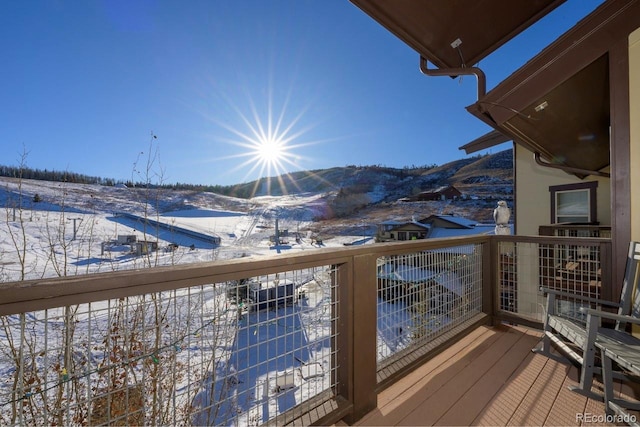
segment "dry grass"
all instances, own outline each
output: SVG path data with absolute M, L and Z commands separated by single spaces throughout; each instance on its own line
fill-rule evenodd
M 103 425 L 116 426 L 139 425 L 144 425 L 144 397 L 142 387 L 138 386 L 132 386 L 114 391 L 107 391 L 93 399 L 93 404 L 91 416 L 89 422 L 90 425 Z

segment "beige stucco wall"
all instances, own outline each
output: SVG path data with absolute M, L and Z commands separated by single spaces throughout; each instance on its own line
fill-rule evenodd
M 636 240 L 640 240 L 640 135 L 640 27 L 629 36 L 629 50 L 630 70 L 629 74 L 630 82 L 630 138 L 631 142 L 630 151 L 631 173 L 630 171 L 631 199 L 631 239 Z
M 550 224 L 551 209 L 549 187 L 551 186 L 594 181 L 598 181 L 597 194 L 597 219 L 601 225 L 611 225 L 610 178 L 590 176 L 583 180 L 556 169 L 539 166 L 535 162 L 533 153 L 519 145 L 515 144 L 514 150 L 515 162 L 515 193 L 517 198 L 516 223 L 516 235 L 538 235 L 538 226 Z
M 532 152 L 514 143 L 516 199 L 517 204 L 516 215 L 516 235 L 538 235 L 538 226 L 550 224 L 551 207 L 549 186 L 596 181 L 598 185 L 596 190 L 597 204 L 597 219 L 601 225 L 611 225 L 610 178 L 589 176 L 584 181 L 560 170 L 541 166 L 536 163 Z M 518 307 L 521 315 L 525 313 L 534 319 L 542 320 L 542 297 L 538 291 L 539 283 L 539 264 L 530 260 L 539 260 L 532 251 L 535 247 L 526 245 L 519 245 L 517 249 L 518 264 L 516 268 L 518 285 Z

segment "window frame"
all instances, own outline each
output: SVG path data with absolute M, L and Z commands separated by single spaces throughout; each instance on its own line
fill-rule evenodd
M 581 191 L 588 191 L 589 216 L 588 221 L 584 222 L 584 224 L 597 224 L 597 191 L 598 181 L 591 181 L 589 182 L 579 183 L 551 186 L 549 187 L 550 195 L 551 214 L 550 219 L 550 224 L 557 224 L 557 197 L 560 192 L 561 193 Z

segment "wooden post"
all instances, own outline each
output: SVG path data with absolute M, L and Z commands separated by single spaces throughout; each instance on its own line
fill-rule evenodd
M 349 312 L 345 321 L 351 324 L 349 330 L 350 339 L 346 338 L 350 343 L 344 343 L 345 338 L 338 338 L 342 343 L 349 354 L 339 356 L 341 360 L 347 359 L 345 368 L 350 368 L 350 374 L 340 373 L 341 380 L 348 378 L 348 383 L 342 385 L 344 394 L 352 403 L 354 411 L 344 420 L 350 425 L 377 407 L 377 291 L 376 256 L 371 254 L 354 256 L 350 271 L 344 274 L 352 279 L 347 283 L 341 282 L 339 286 L 348 288 L 348 294 L 341 304 L 348 307 Z M 344 295 L 345 288 L 340 292 Z
M 354 292 L 354 376 L 356 380 L 356 386 L 354 396 L 354 417 L 360 418 L 377 407 L 377 281 L 377 255 L 369 254 L 355 257 Z

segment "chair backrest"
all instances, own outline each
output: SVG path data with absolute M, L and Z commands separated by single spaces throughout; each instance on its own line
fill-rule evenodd
M 617 314 L 624 315 L 631 315 L 635 317 L 640 317 L 640 292 L 637 292 L 640 279 L 640 242 L 631 241 L 629 247 L 620 301 L 620 307 Z M 624 328 L 625 325 L 621 325 L 616 321 L 616 329 Z

